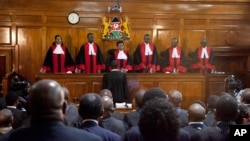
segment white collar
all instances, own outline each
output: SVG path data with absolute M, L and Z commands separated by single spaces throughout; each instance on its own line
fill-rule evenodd
M 88 43 L 89 45 L 89 55 L 96 55 L 94 48 L 94 43 Z
M 153 54 L 152 49 L 151 51 L 150 45 L 145 43 L 145 54 L 146 56 L 151 55 Z
M 63 52 L 62 48 L 60 44 L 57 44 L 56 47 L 53 52 L 55 54 L 64 54 L 64 50 Z
M 177 47 L 174 47 L 173 50 L 172 54 L 172 58 L 180 58 L 180 56 L 177 51 Z
M 117 59 L 122 59 L 127 60 L 127 56 L 124 52 L 123 50 L 119 50 L 119 52 L 117 56 Z
M 98 121 L 94 119 L 85 119 L 81 122 L 83 123 L 89 121 L 96 122 L 94 123 L 98 124 Z

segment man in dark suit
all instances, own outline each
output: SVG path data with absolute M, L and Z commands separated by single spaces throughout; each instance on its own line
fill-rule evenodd
M 143 105 L 142 103 L 143 97 L 145 93 L 145 91 L 143 90 L 138 90 L 135 94 L 135 101 L 136 107 L 137 107 L 135 111 L 130 112 L 126 114 L 124 120 L 130 129 L 133 126 L 137 125 L 140 117 L 141 110 Z
M 108 89 L 102 89 L 99 93 L 99 94 L 102 98 L 102 96 L 107 96 L 111 98 L 112 100 L 113 98 L 112 92 Z M 112 117 L 113 117 L 120 120 L 124 122 L 124 117 L 125 115 L 124 114 L 119 112 L 114 109 L 113 114 L 112 112 Z
M 99 125 L 104 128 L 109 130 L 119 135 L 123 138 L 125 133 L 127 129 L 124 122 L 113 117 L 112 118 L 112 114 L 114 110 L 113 104 L 113 100 L 110 97 L 106 96 L 102 96 L 101 98 L 104 109 L 103 115 L 102 116 L 99 121 Z
M 114 59 L 111 63 L 112 71 L 106 74 L 104 74 L 102 82 L 102 89 L 108 89 L 112 92 L 114 105 L 115 107 L 115 103 L 122 103 L 126 101 L 129 97 L 129 94 L 127 80 L 126 74 L 117 69 L 117 61 L 115 60 Z
M 189 122 L 188 126 L 183 127 L 183 129 L 189 133 L 191 137 L 195 132 L 196 132 L 206 127 L 204 123 L 202 121 L 204 120 L 206 113 L 206 109 L 204 107 L 197 103 L 193 103 L 193 104 L 189 106 L 188 111 L 188 116 Z
M 200 132 L 196 132 L 191 138 L 191 141 L 229 141 L 229 136 L 230 130 L 229 126 L 232 125 L 236 125 L 236 123 L 234 121 L 236 118 L 238 114 L 238 104 L 236 99 L 229 94 L 225 94 L 221 96 L 216 103 L 216 107 L 215 105 L 216 111 L 215 115 L 217 122 L 217 127 L 210 127 L 202 129 Z
M 103 141 L 121 141 L 121 137 L 119 135 L 112 132 L 99 126 L 98 123 L 98 119 L 102 116 L 103 112 L 103 107 L 102 103 L 101 98 L 98 94 L 94 93 L 88 93 L 84 95 L 83 95 L 80 100 L 79 110 L 79 114 L 82 118 L 83 119 L 82 124 L 80 128 L 89 132 L 97 135 L 102 138 Z
M 31 122 L 29 127 L 25 128 L 21 128 L 13 132 L 9 137 L 9 141 L 15 141 L 19 140 L 26 141 L 53 141 L 51 140 L 58 141 L 83 141 L 81 140 L 90 141 L 96 140 L 101 141 L 101 139 L 97 136 L 76 128 L 68 127 L 63 123 L 66 104 L 64 98 L 64 94 L 61 86 L 57 82 L 52 80 L 45 79 L 39 81 L 32 85 L 30 92 L 30 101 Z
M 180 91 L 176 90 L 172 90 L 170 91 L 169 92 L 169 100 L 175 107 L 181 121 L 181 127 L 184 127 L 188 125 L 188 122 L 187 111 L 181 108 L 182 97 L 182 93 Z
M 12 127 L 13 120 L 13 116 L 12 112 L 8 109 L 3 109 L 1 110 L 0 111 L 0 141 L 8 141 L 9 135 L 15 130 Z
M 12 127 L 14 128 L 12 129 L 16 129 L 18 128 L 22 125 L 22 121 L 26 119 L 27 117 L 28 119 L 28 117 L 25 111 L 23 111 L 19 109 L 17 109 L 17 105 L 19 104 L 19 97 L 17 93 L 18 92 L 13 91 L 9 91 L 5 98 L 7 107 L 7 109 L 9 109 L 13 114 L 14 119 Z
M 158 120 L 155 119 L 156 115 L 159 115 L 159 112 L 158 114 L 154 114 L 158 112 L 156 111 L 160 112 L 164 110 L 162 109 L 156 109 L 152 108 L 151 110 L 155 110 L 155 113 L 150 112 L 153 113 L 152 118 L 151 117 L 146 115 L 140 116 L 139 125 L 140 126 L 137 125 L 132 127 L 126 132 L 125 136 L 124 141 L 145 141 L 147 135 L 144 134 L 151 134 L 155 128 L 153 127 L 160 128 L 156 131 L 160 131 L 159 130 L 168 128 L 170 128 L 166 126 L 165 127 L 163 122 L 167 123 L 169 122 L 165 122 L 171 119 L 170 123 L 171 122 L 173 122 L 175 123 L 174 128 L 178 127 L 177 134 L 178 141 L 188 141 L 190 137 L 188 133 L 182 129 L 179 128 L 179 123 L 176 112 L 175 114 L 168 115 L 170 113 L 167 113 L 167 115 L 164 114 L 165 115 L 164 121 L 158 123 L 161 125 L 156 127 L 155 124 L 157 124 Z M 163 99 L 163 101 L 168 102 L 167 95 L 162 89 L 158 88 L 152 88 L 148 90 L 147 90 L 144 95 L 143 98 L 143 107 L 142 111 L 143 111 L 145 106 L 144 105 L 148 103 L 150 101 L 156 98 Z M 142 127 L 147 129 L 143 131 L 143 134 L 141 134 Z M 159 134 L 154 132 L 152 135 L 151 137 L 155 136 L 156 134 L 160 135 Z M 164 133 L 162 134 L 160 133 L 163 137 L 166 132 L 167 131 L 163 131 Z M 158 138 L 153 139 L 151 138 L 147 138 L 148 140 L 152 139 L 153 140 L 157 140 Z M 151 104 L 149 104 L 145 107 L 150 108 Z M 171 108 L 167 108 L 168 110 L 174 111 L 173 109 L 171 110 Z M 171 134 L 172 132 L 173 131 L 168 132 Z M 143 120 L 142 123 L 141 122 L 140 124 L 141 120 Z M 171 116 L 171 118 L 167 117 L 170 116 Z
M 217 95 L 210 95 L 207 100 L 207 111 L 208 111 L 206 115 L 206 117 L 203 122 L 204 122 L 205 125 L 213 127 L 216 126 L 217 122 L 215 118 L 215 105 L 217 101 L 219 98 Z

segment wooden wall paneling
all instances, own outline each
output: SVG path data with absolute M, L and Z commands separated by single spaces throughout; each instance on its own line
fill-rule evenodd
M 1 70 L 2 68 L 4 73 L 5 71 L 5 74 L 3 76 L 7 73 L 11 72 L 13 68 L 13 54 L 14 46 L 6 46 L 8 47 L 4 46 L 0 46 L 0 56 L 1 56 L 3 60 L 1 60 L 5 62 L 1 63 L 0 63 L 2 67 Z
M 183 98 L 182 107 L 187 108 L 196 100 L 200 100 L 204 102 L 206 95 L 204 87 L 205 89 L 205 80 L 201 79 L 199 80 L 192 80 L 192 82 L 189 80 L 188 80 L 181 82 L 182 84 L 182 89 L 180 91 L 182 92 Z
M 158 87 L 162 89 L 167 93 L 171 90 L 176 89 L 176 90 L 180 90 L 181 89 L 181 85 L 179 81 L 179 79 L 176 83 L 176 81 L 162 82 L 158 82 Z
M 8 27 L 0 26 L 0 44 L 5 45 L 11 45 L 12 41 L 11 43 L 11 27 Z
M 80 98 L 82 95 L 87 93 L 88 91 L 89 93 L 89 86 L 87 81 L 82 81 L 73 80 L 65 82 L 64 82 L 63 86 L 64 86 L 69 89 L 70 95 L 69 101 L 76 102 L 76 100 L 80 99 Z
M 18 56 L 15 58 L 18 58 L 18 73 L 21 75 L 26 77 L 29 81 L 34 82 L 35 78 L 33 77 L 39 72 L 42 65 L 43 60 L 43 56 L 41 55 L 42 47 L 42 40 L 41 42 L 42 36 L 42 28 L 40 27 L 17 27 L 17 32 Z
M 201 45 L 200 42 L 202 38 L 206 38 L 206 30 L 184 30 L 183 44 L 180 45 L 184 50 L 187 57 L 189 52 L 193 52 Z

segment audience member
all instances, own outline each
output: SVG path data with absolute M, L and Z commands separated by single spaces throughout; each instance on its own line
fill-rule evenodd
M 25 128 L 21 128 L 13 132 L 10 136 L 9 141 L 15 141 L 19 140 L 28 141 L 49 141 L 53 140 L 56 141 L 68 141 L 70 140 L 79 141 L 86 140 L 91 141 L 95 140 L 100 141 L 102 140 L 97 136 L 76 128 L 70 127 L 65 126 L 63 122 L 64 120 L 64 113 L 66 108 L 66 104 L 64 100 L 64 94 L 62 88 L 56 81 L 44 79 L 33 84 L 30 90 L 30 98 L 29 105 L 30 103 L 31 120 L 30 127 Z
M 144 104 L 139 121 L 139 127 L 141 134 L 143 137 L 144 141 L 154 141 L 152 140 L 159 141 L 176 141 L 178 140 L 180 124 L 178 118 L 178 116 L 175 110 L 175 109 L 166 99 L 162 98 L 155 98 Z
M 215 105 L 217 101 L 219 98 L 217 95 L 210 95 L 207 100 L 207 112 L 206 117 L 203 121 L 205 125 L 213 127 L 217 125 L 217 122 L 215 118 L 215 110 L 216 112 L 215 107 Z
M 248 110 L 249 112 L 250 110 L 250 88 L 245 88 L 247 89 L 244 89 L 241 95 L 241 103 L 245 104 L 246 106 L 247 104 Z
M 185 66 L 186 66 L 185 57 L 183 50 L 178 46 L 178 40 L 177 38 L 173 38 L 172 41 L 172 47 L 168 48 L 165 52 L 163 52 L 164 59 L 163 63 L 163 67 L 162 71 L 168 73 L 172 72 L 175 73 L 179 72 L 186 73 L 187 70 Z
M 76 118 L 78 117 L 78 110 L 75 105 L 74 103 L 68 101 L 69 99 L 70 94 L 68 89 L 66 87 L 62 87 L 63 91 L 64 91 L 64 95 L 65 101 L 67 105 L 65 106 L 67 106 L 66 109 L 64 116 L 65 121 L 66 125 L 71 125 L 72 121 Z
M 63 44 L 62 39 L 63 38 L 59 35 L 56 35 L 55 37 L 55 41 L 53 42 L 51 46 L 47 52 L 43 65 L 40 71 L 42 73 L 47 73 L 45 72 L 54 73 L 72 73 L 75 69 L 75 65 L 69 51 L 68 51 L 67 47 Z
M 127 129 L 124 122 L 113 117 L 112 116 L 113 110 L 114 112 L 113 102 L 112 98 L 111 98 L 108 96 L 102 96 L 101 98 L 104 109 L 104 111 L 102 117 L 101 117 L 99 125 L 104 128 L 109 130 L 119 135 L 123 138 L 125 133 Z
M 108 130 L 103 128 L 98 125 L 98 119 L 102 116 L 103 112 L 103 107 L 102 103 L 101 98 L 98 94 L 92 93 L 88 93 L 84 95 L 80 99 L 79 114 L 82 118 L 83 119 L 82 124 L 80 128 L 89 132 L 97 135 L 101 137 L 103 141 L 121 141 L 121 137 L 118 135 Z
M 123 72 L 125 72 L 132 71 L 133 69 L 132 61 L 128 52 L 129 51 L 124 50 L 124 43 L 121 39 L 119 42 L 118 40 L 116 44 L 117 48 L 117 49 L 111 52 L 111 56 L 109 64 L 109 70 L 111 70 L 112 69 L 110 65 L 112 60 L 116 60 L 118 65 L 117 69 L 118 69 Z
M 208 42 L 206 38 L 203 38 L 201 41 L 201 47 L 197 48 L 194 55 L 193 64 L 190 66 L 195 69 L 200 69 L 200 72 L 203 73 L 207 73 L 208 71 L 212 72 L 217 69 L 216 68 L 214 65 L 214 57 L 212 49 L 209 47 L 207 47 L 207 42 Z
M 141 111 L 143 105 L 142 100 L 143 102 L 143 97 L 145 93 L 145 91 L 143 90 L 138 90 L 135 94 L 135 99 L 136 107 L 137 107 L 135 111 L 130 112 L 126 114 L 125 115 L 124 120 L 128 126 L 128 128 L 131 128 L 133 126 L 138 125 L 139 120 Z
M 19 104 L 19 97 L 17 93 L 13 91 L 12 91 L 8 92 L 8 93 L 5 98 L 7 107 L 7 109 L 9 109 L 13 114 L 14 119 L 12 127 L 15 129 L 19 128 L 22 124 L 23 120 L 24 120 L 29 117 L 25 114 L 27 113 L 19 109 L 17 109 L 17 105 Z
M 124 119 L 125 115 L 124 114 L 119 112 L 114 108 L 114 110 L 112 114 L 112 118 L 113 117 L 120 120 L 124 122 Z M 111 98 L 112 99 L 113 99 L 112 92 L 108 89 L 102 89 L 99 93 L 99 94 L 102 98 L 102 96 L 107 96 Z
M 224 94 L 223 96 L 219 97 L 218 101 L 217 101 L 215 106 L 216 110 L 215 115 L 217 123 L 217 127 L 208 127 L 203 129 L 199 132 L 196 132 L 191 138 L 192 141 L 229 141 L 229 136 L 230 130 L 229 126 L 232 125 L 236 125 L 235 120 L 237 116 L 238 112 L 238 104 L 236 99 L 235 98 L 228 94 Z
M 77 64 L 77 68 L 78 72 L 93 73 L 101 73 L 101 71 L 105 69 L 105 64 L 103 60 L 103 57 L 102 53 L 98 44 L 94 42 L 94 34 L 92 33 L 88 33 L 87 36 L 88 42 L 84 44 L 80 47 L 80 51 L 78 52 L 76 64 Z
M 117 62 L 118 61 L 114 60 L 111 62 L 111 66 L 112 68 L 111 72 L 107 73 L 103 75 L 102 84 L 102 89 L 109 89 L 112 93 L 112 94 L 114 105 L 114 107 L 116 103 L 121 103 L 126 102 L 126 101 L 129 97 L 129 92 L 128 87 L 126 74 L 121 72 L 117 69 Z
M 238 124 L 246 124 L 250 122 L 250 117 L 249 119 L 250 115 L 249 117 L 249 111 L 247 105 L 243 104 L 238 104 L 239 112 L 235 121 L 237 125 Z
M 182 93 L 180 91 L 176 90 L 170 90 L 169 93 L 169 101 L 175 106 L 177 113 L 179 116 L 181 123 L 181 127 L 184 127 L 188 125 L 188 121 L 187 112 L 186 110 L 181 108 L 182 98 Z
M 0 110 L 6 108 L 6 104 L 5 100 L 2 93 L 1 95 L 0 93 Z
M 158 64 L 158 53 L 156 48 L 154 44 L 150 42 L 150 36 L 149 34 L 145 34 L 144 37 L 144 42 L 138 45 L 134 53 L 134 70 L 138 72 L 148 72 L 153 73 L 159 70 L 160 70 L 160 68 Z
M 190 135 L 191 136 L 197 131 L 198 131 L 206 127 L 206 126 L 203 122 L 203 121 L 205 118 L 206 114 L 206 110 L 203 106 L 198 103 L 193 103 L 193 104 L 189 106 L 188 111 L 188 116 L 189 124 L 186 126 L 182 128 L 187 131 Z
M 165 100 L 166 101 L 168 101 L 167 95 L 162 89 L 158 88 L 150 88 L 150 89 L 146 91 L 143 97 L 143 108 L 145 104 L 151 100 L 157 98 L 161 98 Z M 124 141 L 144 141 L 144 138 L 142 136 L 138 125 L 131 127 L 125 134 L 125 136 Z M 188 141 L 190 137 L 188 133 L 182 129 L 179 129 L 178 136 L 178 141 Z M 150 126 L 147 128 L 151 128 Z M 178 119 L 176 118 L 177 119 L 172 119 L 174 120 Z M 164 124 L 163 122 L 162 124 Z M 150 118 L 149 119 L 150 121 Z
M 15 130 L 12 127 L 13 120 L 13 116 L 12 112 L 8 109 L 3 109 L 1 110 L 0 111 L 0 141 L 8 141 L 9 135 Z

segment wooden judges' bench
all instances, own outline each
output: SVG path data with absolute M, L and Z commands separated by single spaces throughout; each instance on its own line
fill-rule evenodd
M 130 88 L 130 97 L 129 102 L 131 102 L 134 97 L 134 94 L 138 89 L 142 89 L 146 90 L 153 87 L 157 87 L 161 88 L 167 92 L 172 89 L 177 89 L 183 93 L 183 100 L 182 107 L 187 108 L 193 101 L 197 100 L 201 100 L 204 102 L 209 95 L 216 94 L 220 92 L 225 91 L 224 84 L 224 79 L 230 74 L 209 74 L 205 75 L 199 74 L 171 74 L 157 73 L 153 74 L 141 73 L 128 73 L 127 75 L 129 90 Z M 70 101 L 75 101 L 75 99 L 79 99 L 82 95 L 89 92 L 93 92 L 97 93 L 101 90 L 101 86 L 103 74 L 36 74 L 36 80 L 43 79 L 52 79 L 57 81 L 63 86 L 67 87 L 70 92 Z

